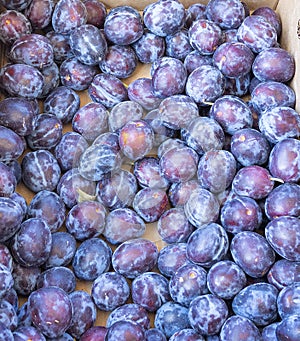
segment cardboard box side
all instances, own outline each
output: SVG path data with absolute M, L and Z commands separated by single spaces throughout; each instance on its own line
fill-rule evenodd
M 156 1 L 142 0 L 138 1 L 134 0 L 115 0 L 117 1 L 102 0 L 103 3 L 108 7 L 114 7 L 122 5 L 129 5 L 134 7 L 139 10 L 143 10 L 148 4 L 155 2 Z M 275 8 L 278 2 L 278 0 L 243 0 L 244 2 L 248 4 L 249 8 L 252 10 L 258 7 L 267 6 L 272 7 L 270 8 Z M 209 0 L 181 0 L 180 2 L 187 8 L 189 5 L 197 3 L 207 4 Z
M 299 66 L 300 54 L 300 4 L 298 0 L 279 0 L 276 10 L 280 17 L 282 22 L 282 33 L 280 38 L 280 42 L 281 46 L 287 50 L 293 55 L 295 62 L 296 67 L 295 74 L 292 81 L 291 80 L 291 85 L 295 91 L 297 99 L 296 102 L 296 110 L 300 113 L 300 103 L 299 99 L 300 87 L 300 70 Z

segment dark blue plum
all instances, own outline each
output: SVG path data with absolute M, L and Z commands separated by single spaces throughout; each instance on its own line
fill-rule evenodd
M 155 327 L 163 332 L 168 339 L 176 332 L 181 330 L 185 328 L 190 328 L 190 324 L 188 316 L 188 308 L 183 306 L 178 303 L 170 301 L 163 304 L 157 311 L 155 315 L 154 322 Z M 169 322 L 172 321 L 172 323 Z
M 232 308 L 235 314 L 245 317 L 249 319 L 257 326 L 265 326 L 275 321 L 277 317 L 278 310 L 277 305 L 278 290 L 272 285 L 268 283 L 255 283 L 247 286 L 238 293 L 234 298 L 232 304 Z
M 75 252 L 72 262 L 73 271 L 78 279 L 86 281 L 92 281 L 94 280 L 103 273 L 109 270 L 111 263 L 111 259 L 112 251 L 110 247 L 106 242 L 99 238 L 91 238 L 82 242 Z M 93 259 L 93 261 L 90 260 Z
M 91 295 L 95 304 L 100 310 L 105 311 L 112 311 L 118 307 L 125 304 L 130 295 L 130 288 L 124 276 L 116 272 L 106 272 L 101 274 L 93 281 L 91 291 Z

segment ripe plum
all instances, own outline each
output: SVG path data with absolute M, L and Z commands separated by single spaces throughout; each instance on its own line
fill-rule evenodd
M 47 190 L 51 191 L 55 190 L 57 185 L 60 180 L 61 172 L 58 162 L 50 151 L 43 149 L 32 151 L 27 153 L 22 160 L 21 167 L 22 165 L 22 179 L 25 185 L 31 190 L 36 193 L 42 190 Z
M 183 27 L 185 18 L 185 9 L 182 3 L 178 1 L 174 0 L 160 0 L 146 6 L 143 12 L 144 25 L 152 32 L 157 35 L 163 37 L 174 33 Z
M 96 307 L 93 301 L 91 296 L 86 292 L 82 290 L 76 290 L 69 294 L 69 296 L 73 306 L 73 311 L 72 320 L 71 324 L 67 330 L 67 332 L 77 339 L 80 339 L 81 335 L 90 328 L 93 327 L 96 320 L 97 310 L 96 312 Z
M 126 303 L 117 307 L 109 313 L 106 323 L 106 328 L 108 328 L 116 322 L 124 320 L 136 323 L 140 325 L 144 330 L 147 330 L 150 326 L 150 320 L 149 315 L 146 309 L 141 306 L 140 304 L 132 303 Z
M 144 334 L 146 339 L 146 341 L 165 341 L 167 340 L 165 334 L 160 330 L 156 328 L 149 328 L 151 329 L 147 329 Z
M 66 86 L 61 85 L 50 92 L 44 101 L 44 112 L 56 115 L 62 122 L 62 123 L 66 123 L 71 122 L 74 115 L 78 110 L 80 106 L 80 99 L 79 94 L 70 88 Z
M 11 45 L 15 40 L 19 38 L 23 35 L 32 33 L 32 26 L 30 20 L 21 12 L 17 10 L 13 9 L 7 9 L 0 14 L 0 40 L 5 44 Z
M 236 314 L 247 318 L 254 322 L 256 326 L 265 326 L 275 321 L 277 317 L 277 302 L 278 292 L 277 288 L 272 285 L 268 283 L 257 283 L 249 285 L 240 291 L 234 298 L 232 304 L 232 308 L 235 313 Z
M 120 208 L 125 208 L 131 206 L 138 187 L 137 180 L 131 172 L 121 169 L 117 171 L 112 173 L 111 176 L 103 178 L 97 182 L 96 189 L 97 200 L 110 210 L 114 210 Z
M 91 293 L 94 302 L 99 309 L 103 311 L 112 311 L 118 307 L 125 304 L 130 294 L 130 288 L 124 276 L 123 276 L 117 272 L 105 272 L 96 277 L 92 284 Z
M 130 45 L 108 45 L 107 52 L 102 59 L 99 64 L 101 71 L 108 74 L 115 76 L 121 79 L 126 78 L 133 74 L 136 69 L 138 60 L 136 55 L 133 49 Z
M 150 152 L 153 146 L 154 140 L 154 134 L 153 130 L 149 124 L 144 120 L 140 119 L 138 120 L 132 120 L 128 122 L 120 129 L 119 136 L 119 143 L 121 150 L 125 156 L 134 161 L 143 157 Z
M 105 37 L 101 30 L 94 26 L 90 24 L 84 24 L 72 30 L 70 34 L 69 41 L 70 47 L 75 57 L 83 64 L 95 66 L 99 64 L 104 58 L 107 51 L 107 42 Z
M 199 52 L 204 55 L 212 55 L 220 44 L 222 43 L 222 31 L 219 25 L 212 21 L 207 19 L 199 19 L 194 21 L 188 31 L 188 35 L 190 44 L 193 48 Z
M 47 32 L 45 36 L 49 39 L 53 48 L 54 61 L 60 64 L 66 59 L 73 57 L 73 55 L 69 42 L 69 34 L 65 34 L 56 32 L 53 30 L 51 30 Z
M 268 160 L 271 148 L 270 144 L 264 134 L 257 130 L 253 128 L 243 128 L 235 131 L 231 137 L 230 146 L 231 152 L 239 163 L 243 166 L 259 165 L 262 166 L 266 164 Z
M 181 267 L 174 273 L 170 279 L 169 284 L 169 289 L 170 295 L 174 301 L 184 306 L 188 307 L 194 298 L 204 294 L 208 293 L 207 286 L 207 273 L 205 269 L 200 266 L 195 264 L 189 264 Z
M 6 162 L 11 161 L 17 159 L 22 155 L 25 150 L 26 145 L 24 141 L 21 136 L 16 133 L 11 129 L 4 126 L 0 125 L 0 162 Z
M 166 36 L 165 38 L 166 48 L 165 52 L 166 56 L 173 57 L 182 60 L 184 60 L 187 55 L 188 54 L 193 51 L 193 49 L 190 43 L 188 35 L 188 31 L 185 29 L 181 29 L 181 30 L 171 35 Z
M 56 116 L 52 114 L 43 113 L 36 116 L 34 120 L 34 128 L 32 132 L 26 136 L 27 145 L 33 150 L 37 150 L 41 149 L 50 150 L 54 148 L 58 144 L 61 139 L 63 132 L 63 125 L 60 119 Z
M 83 135 L 75 131 L 68 131 L 63 134 L 60 140 L 55 147 L 53 152 L 55 157 L 59 164 L 63 173 L 73 168 L 78 167 L 80 157 L 84 151 L 89 147 L 88 142 L 83 136 Z
M 113 244 L 117 244 L 122 243 L 129 239 L 142 237 L 146 229 L 146 226 L 143 220 L 135 211 L 130 208 L 117 208 L 108 213 L 103 234 L 108 241 Z
M 190 236 L 187 242 L 186 250 L 187 254 L 187 258 L 192 262 L 201 266 L 210 268 L 214 263 L 223 259 L 224 259 L 229 247 L 229 241 L 228 236 L 224 228 L 220 225 L 216 223 L 208 223 L 195 230 Z
M 293 108 L 295 104 L 295 92 L 291 87 L 284 83 L 272 81 L 263 81 L 258 83 L 251 92 L 251 103 L 255 109 L 259 113 L 263 113 L 268 110 L 272 109 L 276 107 L 284 106 L 284 107 L 288 106 Z
M 175 207 L 166 211 L 162 214 L 158 220 L 157 225 L 157 230 L 162 240 L 166 242 L 166 243 L 185 242 L 194 230 L 194 225 L 190 224 L 184 212 L 183 207 Z
M 111 108 L 108 118 L 109 130 L 113 132 L 119 132 L 121 128 L 123 128 L 124 125 L 130 121 L 142 119 L 143 115 L 143 109 L 141 105 L 133 101 L 124 101 L 122 102 L 117 104 Z
M 66 266 L 70 264 L 76 251 L 76 241 L 74 237 L 70 233 L 62 231 L 52 232 L 52 241 L 51 250 L 49 256 L 43 266 L 46 269 L 51 268 L 57 266 Z
M 244 231 L 253 231 L 259 228 L 262 222 L 262 210 L 257 202 L 253 199 L 249 197 L 236 195 L 236 196 L 226 200 L 223 206 L 221 207 L 220 218 L 222 225 L 227 232 L 235 234 Z
M 45 337 L 36 327 L 32 326 L 18 326 L 14 331 L 13 333 L 14 341 L 21 341 L 25 339 L 26 340 L 27 339 L 35 341 L 45 341 L 46 339 Z
M 300 188 L 298 184 L 294 183 L 286 182 L 288 183 L 281 184 L 273 189 L 268 196 L 265 201 L 265 212 L 268 218 L 271 220 L 280 216 L 286 216 L 284 215 L 299 217 L 300 215 L 300 208 L 299 204 L 300 192 Z
M 181 137 L 183 141 L 185 141 L 188 146 L 192 148 L 200 155 L 202 155 L 206 152 L 213 150 L 219 150 L 223 149 L 225 142 L 225 135 L 223 130 L 221 126 L 215 119 L 208 117 L 203 116 L 199 116 L 199 117 L 192 119 L 189 123 L 186 128 L 181 129 Z
M 91 144 L 82 154 L 79 159 L 78 170 L 81 176 L 88 180 L 93 181 L 99 181 L 108 174 L 119 169 L 121 164 L 121 157 L 120 153 L 113 148 L 105 144 L 99 144 Z
M 266 6 L 261 6 L 263 7 L 259 7 L 252 12 L 253 15 L 258 15 L 262 16 L 268 21 L 272 24 L 273 24 L 276 29 L 277 33 L 277 35 L 279 38 L 282 30 L 282 25 L 280 17 L 276 11 L 270 7 Z
M 300 284 L 297 282 L 284 287 L 279 293 L 277 299 L 277 303 L 278 313 L 282 320 L 283 319 L 292 315 L 297 315 L 299 310 L 299 302 L 298 300 L 300 288 Z
M 239 0 L 230 0 L 229 2 L 226 0 L 210 0 L 206 7 L 205 13 L 208 19 L 213 21 L 219 25 L 223 29 L 230 29 L 237 28 L 241 25 L 245 18 L 246 12 L 242 2 Z
M 235 297 L 237 293 L 245 287 L 247 283 L 247 279 L 245 274 L 243 270 L 234 262 L 230 260 L 224 260 L 216 263 L 208 270 L 207 277 L 207 285 L 210 292 L 225 300 L 229 300 Z
M 128 321 L 119 321 L 115 323 L 108 329 L 108 331 L 106 337 L 107 340 L 118 340 L 116 339 L 127 341 L 143 341 L 145 340 L 144 335 L 144 331 L 140 325 L 136 323 Z
M 295 62 L 293 57 L 290 52 L 282 48 L 278 47 L 271 47 L 262 51 L 256 56 L 252 65 L 252 69 L 254 76 L 258 78 L 261 81 L 265 81 L 288 82 L 292 78 L 295 72 Z
M 73 271 L 69 268 L 63 266 L 59 266 L 57 267 L 53 267 L 42 272 L 39 276 L 36 283 L 36 288 L 38 289 L 44 287 L 48 287 L 55 286 L 59 287 L 69 294 L 73 292 L 75 290 L 76 284 L 76 279 Z
M 240 129 L 247 128 L 251 128 L 253 123 L 252 113 L 250 109 L 244 100 L 236 96 L 228 95 L 224 95 L 217 99 L 211 107 L 209 113 L 210 117 L 216 120 L 222 127 L 225 133 L 227 133 L 231 135 L 235 132 Z
M 25 267 L 20 265 L 19 263 L 15 262 L 12 274 L 14 279 L 14 287 L 17 293 L 27 298 L 36 288 L 37 281 L 42 271 L 40 266 L 30 267 Z M 19 319 L 19 325 L 32 325 L 31 320 L 28 316 L 28 312 L 26 307 L 22 305 L 22 307 L 19 311 L 20 316 Z M 25 314 L 25 316 L 22 315 Z
M 136 238 L 134 239 L 130 239 L 122 243 L 117 247 L 112 256 L 112 265 L 115 271 L 120 274 L 128 278 L 135 278 L 145 272 L 151 271 L 157 263 L 158 253 L 158 249 L 154 242 L 143 238 Z
M 72 120 L 72 126 L 73 130 L 79 133 L 88 141 L 93 141 L 101 134 L 108 130 L 108 113 L 106 108 L 102 104 L 90 102 L 85 105 L 78 110 L 75 114 Z
M 275 218 L 268 223 L 265 229 L 265 233 L 267 241 L 276 252 L 278 254 L 285 259 L 292 261 L 300 261 L 300 244 L 299 240 L 300 236 L 299 219 L 295 217 L 289 216 L 280 216 Z
M 185 213 L 190 223 L 196 227 L 199 228 L 213 222 L 216 222 L 218 218 L 220 209 L 220 205 L 215 195 L 209 191 L 199 186 L 198 188 L 191 192 L 190 196 L 184 206 Z
M 266 275 L 272 265 L 275 261 L 275 253 L 273 249 L 270 245 L 267 239 L 263 236 L 255 232 L 251 231 L 243 231 L 236 234 L 233 238 L 231 242 L 230 249 L 233 259 L 237 265 L 239 265 L 246 274 L 254 278 L 261 278 Z
M 18 97 L 10 97 L 3 99 L 0 103 L 0 125 L 4 126 L 11 129 L 17 134 L 21 136 L 25 136 L 29 134 L 33 131 L 33 127 L 35 115 L 34 107 L 31 101 L 27 99 Z
M 224 150 L 211 150 L 203 154 L 198 163 L 197 176 L 200 186 L 208 190 L 213 193 L 218 193 L 222 192 L 230 186 L 235 175 L 237 166 L 235 158 L 231 152 Z
M 157 266 L 161 274 L 169 278 L 182 266 L 188 264 L 192 264 L 187 257 L 186 251 L 187 245 L 185 241 L 180 243 L 174 243 L 165 245 L 159 252 L 157 262 Z
M 155 95 L 153 91 L 152 84 L 152 80 L 149 78 L 144 77 L 140 77 L 132 81 L 128 86 L 127 90 L 128 92 L 128 96 L 130 100 L 139 104 L 146 110 L 149 111 L 155 109 L 159 106 L 161 99 L 156 96 Z
M 162 176 L 172 183 L 175 182 L 184 182 L 192 179 L 196 175 L 197 171 L 197 166 L 199 157 L 195 150 L 187 146 L 183 147 L 172 148 L 163 153 L 159 161 Z
M 277 325 L 276 330 L 276 336 L 278 340 L 279 341 L 283 341 L 287 338 L 291 340 L 291 341 L 295 341 L 299 338 L 300 320 L 299 315 L 291 315 L 281 320 L 281 322 Z
M 62 335 L 69 327 L 72 321 L 73 309 L 71 301 L 67 293 L 58 287 L 47 287 L 38 289 L 31 293 L 28 299 L 29 308 L 29 312 L 34 326 L 46 336 L 51 338 L 56 338 Z
M 242 42 L 251 49 L 254 53 L 258 53 L 268 48 L 272 47 L 276 44 L 277 40 L 277 32 L 274 26 L 268 21 L 264 17 L 257 15 L 251 15 L 246 17 L 238 28 L 237 37 L 240 42 Z
M 103 28 L 104 26 L 105 19 L 107 15 L 107 9 L 105 5 L 105 4 L 100 1 L 96 0 L 83 0 L 83 2 L 86 8 L 87 14 L 87 24 L 91 24 L 99 28 Z
M 105 341 L 105 337 L 107 333 L 107 328 L 103 326 L 92 326 L 83 333 L 80 338 L 80 341 Z
M 168 286 L 168 282 L 167 278 L 162 275 L 158 273 L 152 272 L 145 272 L 135 278 L 132 282 L 131 289 L 131 293 L 133 302 L 141 306 L 150 312 L 154 312 L 161 307 L 161 305 L 168 301 L 172 300 L 171 299 Z
M 154 320 L 154 326 L 163 332 L 168 339 L 176 332 L 186 328 L 191 328 L 188 316 L 188 308 L 183 306 L 180 304 L 173 301 L 168 301 L 161 306 L 157 311 Z M 172 323 L 169 322 L 172 321 Z
M 9 59 L 16 63 L 23 63 L 37 68 L 42 69 L 51 65 L 54 61 L 53 48 L 49 39 L 43 35 L 35 33 L 26 34 L 15 40 L 10 48 L 9 53 Z M 32 53 L 33 50 L 37 52 Z
M 66 209 L 63 201 L 56 192 L 45 190 L 43 190 L 36 193 L 28 205 L 27 212 L 27 217 L 34 218 L 40 218 L 45 220 L 49 227 L 52 233 L 60 229 L 63 224 L 65 220 Z
M 46 28 L 50 23 L 51 25 L 51 19 L 53 11 L 55 5 L 53 0 L 33 0 L 33 2 L 32 0 L 26 9 L 25 9 L 24 13 L 29 20 L 34 30 L 42 29 Z
M 270 324 L 261 329 L 261 335 L 263 339 L 263 341 L 269 341 L 278 340 L 276 334 L 276 330 L 279 323 L 280 322 L 274 322 Z
M 14 331 L 17 327 L 17 314 L 12 304 L 5 300 L 1 300 L 0 303 L 0 322 L 5 324 L 11 331 Z
M 191 192 L 199 186 L 198 180 L 192 179 L 186 182 L 182 182 L 172 183 L 168 191 L 169 200 L 173 207 L 183 207 L 189 197 Z
M 188 95 L 197 103 L 202 106 L 205 106 L 222 96 L 225 90 L 225 77 L 218 68 L 212 65 L 202 65 L 193 70 L 188 76 L 187 78 L 185 90 L 187 95 Z
M 12 169 L 4 163 L 0 161 L 0 196 L 3 197 L 9 197 L 15 192 L 17 184 L 17 180 Z
M 189 28 L 195 20 L 202 19 L 206 18 L 206 12 L 205 14 L 206 9 L 206 5 L 198 3 L 194 3 L 196 4 L 190 4 L 187 8 L 186 10 L 185 23 L 184 27 Z
M 130 6 L 126 5 L 122 6 L 118 6 L 110 10 L 107 15 L 105 19 L 104 26 L 104 31 L 105 35 L 109 42 L 119 45 L 128 45 L 132 44 L 141 38 L 144 32 L 143 22 L 140 14 L 137 10 Z
M 59 0 L 56 4 L 54 10 L 52 14 L 52 20 L 51 20 L 54 31 L 60 33 L 65 33 L 63 34 L 70 33 L 74 29 L 86 23 L 87 19 L 87 11 L 85 6 L 83 2 L 79 0 Z
M 162 100 L 158 107 L 159 112 L 159 116 L 162 121 L 163 125 L 171 129 L 178 130 L 182 128 L 186 128 L 189 123 L 195 118 L 199 117 L 199 110 L 195 102 L 189 97 L 185 95 L 174 95 L 169 97 Z
M 106 214 L 107 214 L 106 209 L 100 202 L 94 201 L 84 201 L 77 204 L 71 208 L 66 217 L 65 223 L 67 231 L 73 235 L 75 239 L 80 241 L 95 237 L 97 237 L 104 231 Z
M 159 158 L 150 156 L 146 156 L 141 159 L 135 161 L 133 167 L 133 173 L 140 187 L 145 187 L 160 188 L 164 189 L 168 188 L 169 184 L 168 179 L 164 178 L 161 172 L 162 171 L 159 162 Z
M 291 261 L 284 259 L 280 259 L 274 263 L 270 269 L 267 275 L 267 279 L 270 284 L 272 284 L 280 290 L 287 286 L 291 285 L 296 282 L 299 282 L 300 270 L 300 264 L 299 262 Z
M 164 189 L 148 187 L 144 187 L 136 193 L 132 204 L 133 208 L 142 219 L 147 223 L 157 221 L 163 213 L 167 210 L 168 204 L 168 199 L 166 191 Z
M 0 82 L 1 86 L 3 86 L 5 91 L 11 96 L 19 96 L 30 99 L 35 99 L 39 97 L 43 93 L 44 79 L 42 73 L 35 67 L 30 65 L 17 63 L 18 64 L 10 64 L 3 66 L 0 70 Z
M 142 36 L 135 42 L 132 45 L 137 57 L 140 62 L 145 64 L 149 64 L 155 61 L 164 56 L 165 52 L 165 39 L 149 31 L 145 30 Z
M 61 177 L 57 185 L 57 192 L 60 196 L 64 202 L 67 207 L 70 208 L 74 206 L 74 205 L 82 200 L 82 197 L 86 197 L 90 198 L 95 196 L 96 188 L 96 182 L 88 180 L 81 176 L 77 168 L 72 168 L 64 173 Z
M 251 166 L 246 166 L 240 169 L 236 174 L 233 180 L 232 184 L 232 188 L 234 192 L 238 195 L 244 196 L 248 196 L 254 199 L 259 199 L 266 198 L 271 191 L 274 187 L 274 181 L 271 175 L 267 169 L 261 166 L 255 165 L 249 165 Z
M 252 68 L 252 64 L 254 60 L 255 56 L 249 47 L 243 43 L 233 41 L 235 42 L 227 42 L 220 45 L 216 50 L 213 55 L 213 61 L 214 65 L 218 67 L 224 76 L 231 78 L 238 78 L 246 75 L 250 72 Z
M 220 335 L 220 341 L 224 341 L 235 337 L 240 340 L 241 338 L 246 337 L 250 341 L 260 341 L 262 340 L 260 332 L 258 328 L 252 321 L 245 317 L 237 315 L 235 315 L 228 317 L 221 328 Z M 268 340 L 263 339 L 266 341 Z
M 187 72 L 183 62 L 177 59 L 172 57 L 165 56 L 153 62 L 150 69 L 153 90 L 155 95 L 163 99 L 170 96 L 183 93 L 184 91 L 185 85 L 187 78 Z
M 184 59 L 184 65 L 186 68 L 188 74 L 189 74 L 198 67 L 202 66 L 203 65 L 212 65 L 213 61 L 212 60 L 212 56 L 210 55 L 205 55 L 201 54 L 198 50 L 193 50 L 193 51 L 188 53 L 188 54 Z
M 20 228 L 17 232 L 13 237 L 11 243 L 11 251 L 14 258 L 20 265 L 29 267 L 33 266 L 34 267 L 42 265 L 46 261 L 50 254 L 52 242 L 52 237 L 50 229 L 46 222 L 40 218 L 29 218 L 24 220 L 20 226 Z
M 73 258 L 72 263 L 73 270 L 77 278 L 86 281 L 93 281 L 104 272 L 108 271 L 111 265 L 111 261 L 112 251 L 109 245 L 103 240 L 99 238 L 95 237 L 86 240 L 81 243 L 77 248 Z
M 292 108 L 284 106 L 280 106 L 270 109 L 263 113 L 259 119 L 259 129 L 270 142 L 274 144 L 286 138 L 298 138 L 300 134 L 300 118 L 298 112 Z
M 79 91 L 86 90 L 90 85 L 96 75 L 98 71 L 98 67 L 93 65 L 84 64 L 75 57 L 73 56 L 67 59 L 64 59 L 60 65 L 59 71 L 61 84 L 64 86 L 70 87 L 72 90 Z
M 269 162 L 268 166 L 271 174 L 273 177 L 278 178 L 285 182 L 297 182 L 300 178 L 300 141 L 295 138 L 286 138 L 276 143 L 271 150 L 269 158 Z
M 223 324 L 226 320 L 229 313 L 227 305 L 224 300 L 212 294 L 204 294 L 196 297 L 192 300 L 188 309 L 188 315 L 191 326 L 198 332 L 202 335 L 213 335 L 219 333 L 220 330 Z

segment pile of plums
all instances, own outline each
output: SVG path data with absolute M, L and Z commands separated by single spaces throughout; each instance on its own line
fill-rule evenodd
M 157 341 L 169 340 L 250 341 L 300 340 L 300 117 L 295 108 L 296 96 L 290 84 L 295 72 L 295 59 L 280 43 L 282 24 L 279 15 L 270 7 L 260 7 L 250 12 L 247 3 L 237 0 L 212 0 L 184 7 L 179 0 L 159 0 L 151 2 L 142 12 L 127 4 L 112 8 L 97 0 L 1 0 L 0 31 L 2 64 L 0 71 L 0 339 L 4 340 Z M 21 187 L 32 196 L 22 194 Z

